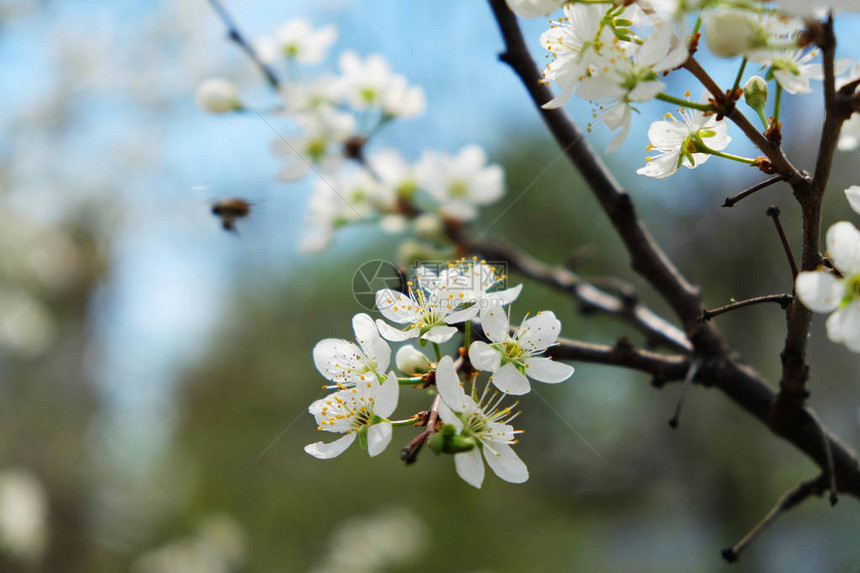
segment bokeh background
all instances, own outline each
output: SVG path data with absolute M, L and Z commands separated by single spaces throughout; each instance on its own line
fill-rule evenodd
M 351 337 L 349 318 L 360 309 L 351 292 L 351 276 L 364 261 L 395 258 L 395 244 L 362 227 L 339 232 L 332 250 L 309 257 L 296 249 L 311 182 L 279 184 L 270 128 L 253 115 L 211 116 L 194 106 L 194 92 L 201 79 L 218 74 L 238 83 L 247 100 L 263 108 L 275 101 L 251 65 L 231 43 L 206 2 L 4 0 L 0 2 L 0 410 L 0 572 L 318 572 L 729 571 L 718 555 L 760 519 L 784 490 L 813 475 L 813 465 L 715 392 L 694 386 L 676 432 L 666 425 L 680 387 L 655 390 L 644 375 L 582 364 L 568 384 L 540 387 L 522 402 L 520 454 L 532 470 L 529 483 L 511 486 L 489 475 L 481 492 L 458 480 L 450 459 L 424 453 L 416 466 L 402 467 L 396 450 L 412 436 L 401 430 L 387 453 L 372 460 L 356 449 L 329 463 L 311 459 L 300 448 L 319 437 L 306 406 L 319 395 L 322 380 L 313 367 L 310 350 L 321 337 Z M 515 76 L 495 59 L 502 42 L 485 3 L 448 0 L 263 0 L 226 3 L 251 38 L 270 34 L 286 19 L 300 15 L 341 29 L 335 49 L 384 54 L 394 69 L 425 88 L 429 104 L 425 117 L 393 125 L 383 139 L 413 160 L 427 147 L 452 152 L 469 143 L 482 144 L 507 171 L 508 197 L 484 213 L 475 229 L 520 245 L 552 264 L 577 257 L 577 271 L 588 277 L 619 275 L 638 285 L 645 301 L 664 308 L 630 271 L 624 251 L 589 193 L 549 139 Z M 731 209 L 720 208 L 723 198 L 762 178 L 755 170 L 718 162 L 656 182 L 634 174 L 644 160 L 645 128 L 664 108 L 646 106 L 624 148 L 606 159 L 635 198 L 649 227 L 692 280 L 703 285 L 706 305 L 791 289 L 789 272 L 765 208 L 778 203 L 796 243 L 799 215 L 786 187 L 773 187 Z M 745 553 L 731 571 L 860 571 L 860 504 L 846 498 L 833 510 L 823 501 L 810 501 L 781 520 Z M 810 344 L 812 404 L 828 425 L 850 444 L 860 445 L 858 359 L 827 341 L 819 317 Z M 773 381 L 778 377 L 784 320 L 777 306 L 746 309 L 717 319 L 736 349 Z M 608 344 L 628 331 L 615 320 L 578 314 L 575 302 L 528 281 L 518 309 L 555 309 L 566 336 Z M 813 94 L 785 101 L 785 148 L 800 166 L 810 168 L 820 115 L 820 96 Z M 259 203 L 238 239 L 223 232 L 208 211 L 213 197 L 239 194 Z M 860 176 L 856 153 L 837 156 L 825 222 L 852 217 L 840 190 Z M 840 56 L 860 58 L 853 17 L 839 22 Z M 702 56 L 723 84 L 731 82 L 735 68 Z M 671 79 L 674 93 L 701 90 L 680 73 Z M 524 26 L 537 57 L 543 21 Z M 571 103 L 573 117 L 589 120 L 588 105 Z M 596 129 L 592 141 L 602 150 L 609 135 Z M 753 154 L 743 143 L 731 151 Z

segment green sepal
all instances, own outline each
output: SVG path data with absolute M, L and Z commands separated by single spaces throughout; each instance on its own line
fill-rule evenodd
M 438 454 L 444 453 L 449 454 L 454 454 L 466 452 L 472 450 L 476 445 L 475 437 L 459 435 L 456 429 L 453 425 L 448 424 L 443 426 L 430 440 L 428 444 L 433 451 Z

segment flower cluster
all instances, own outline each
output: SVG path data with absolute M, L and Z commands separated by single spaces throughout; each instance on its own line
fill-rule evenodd
M 575 94 L 595 106 L 592 126 L 601 123 L 618 132 L 607 148 L 612 152 L 623 143 L 630 129 L 632 114 L 642 104 L 655 99 L 681 106 L 678 120 L 669 114 L 649 128 L 649 151 L 656 149 L 660 154 L 637 172 L 657 179 L 671 175 L 682 165 L 693 168 L 703 164 L 710 154 L 755 166 L 757 161 L 722 152 L 730 141 L 725 120 L 718 120 L 720 103 L 706 97 L 697 104 L 665 92 L 664 76 L 685 64 L 698 37 L 687 37 L 686 15 L 695 14 L 698 19 L 695 29 L 701 30 L 711 52 L 722 58 L 743 58 L 732 93 L 738 93 L 747 63 L 757 64 L 764 76 L 761 82 L 775 82 L 776 95 L 770 119 L 763 113 L 767 97 L 766 83 L 754 103 L 747 99 L 762 120 L 764 129 L 779 129 L 781 93 L 796 94 L 810 93 L 810 80 L 823 78 L 822 65 L 816 61 L 818 51 L 807 47 L 808 40 L 801 33 L 805 26 L 796 2 L 748 2 L 726 3 L 697 0 L 662 0 L 646 2 L 596 2 L 568 3 L 546 0 L 508 0 L 509 7 L 523 17 L 536 17 L 562 10 L 562 16 L 550 21 L 551 27 L 542 34 L 540 41 L 551 57 L 543 73 L 546 83 L 554 82 L 560 90 L 560 94 L 543 106 L 550 109 L 562 106 Z M 856 131 L 851 124 L 840 142 L 840 150 L 856 149 Z M 835 61 L 834 72 L 838 76 L 845 74 L 852 64 L 849 59 Z M 848 76 L 857 78 L 856 67 Z M 848 9 L 847 4 L 831 7 Z
M 356 342 L 328 338 L 316 344 L 313 354 L 317 370 L 331 383 L 325 387 L 336 391 L 309 406 L 320 430 L 344 435 L 332 442 L 317 442 L 304 447 L 307 453 L 321 459 L 335 458 L 356 441 L 373 457 L 383 451 L 391 441 L 393 427 L 427 426 L 411 447 L 419 448 L 426 442 L 436 453 L 453 455 L 457 474 L 474 487 L 481 487 L 484 476 L 484 460 L 501 479 L 517 484 L 528 480 L 528 469 L 512 448 L 521 432 L 510 424 L 518 415 L 511 406 L 501 405 L 507 395 L 524 395 L 531 390 L 529 380 L 550 383 L 563 382 L 573 374 L 573 368 L 544 356 L 547 349 L 557 344 L 561 323 L 550 310 L 525 319 L 513 332 L 509 320 L 510 305 L 518 298 L 523 285 L 503 289 L 506 277 L 486 261 L 460 259 L 439 269 L 419 267 L 406 293 L 385 289 L 376 292 L 376 305 L 383 318 L 374 321 L 368 314 L 358 314 L 352 319 Z M 434 385 L 438 393 L 430 410 L 402 420 L 392 420 L 402 386 L 428 387 Z M 464 334 L 463 349 L 455 357 L 443 356 L 439 345 L 451 340 L 462 330 Z M 397 375 L 390 367 L 391 349 L 388 342 L 408 342 L 396 354 Z M 430 344 L 436 352 L 434 361 L 420 349 Z M 481 372 L 488 374 L 481 391 L 479 378 Z M 471 339 L 481 328 L 483 340 Z
M 860 231 L 850 222 L 842 221 L 836 223 L 829 228 L 826 235 L 827 252 L 833 266 L 814 271 L 800 272 L 796 280 L 796 294 L 803 304 L 813 312 L 831 313 L 826 323 L 827 336 L 834 342 L 843 344 L 853 352 L 860 352 Z M 855 212 L 860 213 L 860 186 L 852 186 L 844 191 L 850 205 Z
M 331 243 L 335 231 L 345 225 L 375 223 L 386 232 L 400 233 L 415 223 L 413 231 L 420 236 L 422 228 L 442 229 L 444 221 L 466 221 L 476 218 L 479 207 L 495 202 L 504 194 L 504 173 L 499 166 L 490 163 L 484 150 L 473 144 L 453 154 L 427 150 L 417 161 L 410 162 L 393 149 L 373 149 L 373 144 L 385 127 L 397 120 L 419 116 L 427 108 L 423 89 L 410 84 L 405 76 L 393 72 L 382 55 L 361 56 L 348 50 L 340 54 L 336 74 L 329 71 L 315 73 L 307 67 L 322 65 L 338 34 L 334 25 L 317 28 L 302 18 L 286 22 L 275 35 L 256 42 L 256 52 L 265 64 L 285 73 L 277 83 L 281 102 L 269 114 L 288 121 L 293 129 L 273 142 L 273 149 L 283 160 L 278 179 L 293 182 L 313 173 L 314 185 L 300 247 L 309 252 L 321 251 Z M 197 104 L 213 113 L 241 112 L 249 108 L 234 85 L 219 77 L 204 81 L 198 88 Z M 435 243 L 442 243 L 438 232 L 430 231 Z M 420 212 L 426 215 L 420 224 L 416 221 Z

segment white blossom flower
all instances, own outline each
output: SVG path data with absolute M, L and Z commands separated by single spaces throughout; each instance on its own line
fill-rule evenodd
M 666 120 L 652 123 L 648 131 L 649 141 L 648 150 L 658 150 L 660 154 L 654 157 L 647 157 L 645 166 L 639 169 L 636 173 L 656 178 L 668 177 L 677 171 L 681 165 L 691 169 L 706 162 L 710 156 L 704 149 L 721 151 L 730 143 L 731 138 L 728 134 L 728 122 L 724 119 L 717 122 L 715 114 L 696 110 L 689 111 L 679 110 L 680 120 L 670 113 L 665 115 Z
M 500 401 L 488 396 L 487 387 L 479 400 L 465 393 L 450 356 L 445 356 L 439 363 L 436 372 L 436 384 L 440 396 L 439 415 L 444 424 L 453 425 L 461 436 L 474 439 L 476 443 L 474 449 L 454 454 L 456 472 L 464 481 L 477 488 L 481 487 L 485 471 L 481 455 L 499 478 L 512 483 L 524 483 L 529 476 L 527 467 L 510 446 L 517 443 L 516 436 L 522 430 L 516 430 L 509 424 L 518 414 L 512 414 L 509 407 L 498 409 Z
M 295 121 L 303 131 L 302 134 L 275 139 L 273 145 L 274 150 L 285 158 L 286 163 L 279 172 L 278 177 L 285 181 L 295 181 L 306 175 L 312 164 L 323 170 L 333 171 L 343 159 L 343 143 L 355 133 L 356 124 L 354 116 L 324 105 L 313 112 L 296 115 Z
M 363 60 L 352 51 L 346 51 L 341 55 L 339 63 L 342 74 L 340 81 L 340 90 L 344 97 L 355 109 L 360 110 L 378 107 L 388 117 L 405 117 L 418 115 L 424 112 L 426 105 L 423 91 L 420 87 L 410 86 L 404 77 L 392 73 L 386 60 L 381 55 L 370 55 Z
M 842 276 L 838 277 L 828 270 L 808 271 L 799 273 L 796 282 L 796 293 L 801 302 L 813 312 L 831 313 L 826 323 L 827 336 L 834 342 L 843 344 L 853 352 L 860 352 L 860 232 L 851 223 L 843 221 L 832 225 L 826 235 L 828 254 L 835 267 Z
M 496 268 L 483 261 L 463 259 L 455 263 L 448 263 L 447 267 L 437 274 L 432 268 L 420 267 L 416 272 L 419 284 L 424 289 L 428 291 L 440 290 L 455 295 L 452 300 L 457 303 L 456 310 L 449 315 L 449 320 L 453 322 L 462 322 L 474 318 L 482 308 L 500 308 L 516 300 L 522 289 L 522 285 L 500 290 L 491 290 L 508 278 L 503 275 L 499 275 Z
M 285 22 L 277 32 L 274 39 L 265 38 L 258 43 L 257 50 L 262 60 L 268 63 L 272 63 L 279 57 L 284 57 L 302 64 L 317 64 L 323 61 L 328 50 L 337 38 L 337 29 L 334 25 L 330 25 L 314 29 L 310 22 L 302 18 L 297 18 Z
M 207 111 L 214 113 L 226 113 L 243 109 L 238 90 L 233 83 L 223 78 L 209 78 L 201 83 L 197 89 L 196 100 L 199 107 Z
M 440 211 L 445 217 L 463 222 L 477 217 L 477 206 L 492 204 L 504 194 L 504 170 L 497 164 L 487 165 L 487 156 L 483 149 L 475 144 L 464 148 L 455 156 L 429 151 L 425 153 L 419 164 L 421 186 L 440 204 Z
M 355 386 L 334 393 L 311 404 L 309 411 L 315 418 L 319 430 L 346 434 L 333 442 L 327 443 L 320 441 L 305 446 L 304 451 L 319 459 L 330 459 L 339 455 L 349 447 L 358 436 L 362 446 L 366 446 L 370 456 L 375 456 L 381 453 L 391 441 L 392 427 L 387 417 L 393 413 L 397 406 L 399 391 L 397 377 L 392 370 L 381 384 L 375 379 L 370 379 Z
M 665 86 L 659 79 L 661 73 L 680 66 L 688 56 L 687 46 L 682 37 L 676 37 L 672 24 L 663 23 L 656 26 L 654 31 L 631 57 L 627 57 L 622 47 L 614 44 L 606 50 L 615 53 L 614 57 L 606 55 L 601 68 L 593 75 L 584 79 L 577 90 L 576 94 L 585 99 L 603 103 L 601 121 L 613 130 L 621 129 L 607 148 L 609 152 L 617 150 L 626 138 L 630 126 L 633 104 L 649 101 L 658 95 Z
M 408 199 L 413 196 L 418 187 L 418 170 L 416 165 L 411 165 L 395 149 L 384 149 L 374 153 L 367 161 L 382 185 L 388 187 L 395 196 Z
M 838 142 L 837 149 L 844 152 L 856 150 L 860 145 L 860 113 L 853 113 L 848 120 L 843 123 Z M 860 78 L 860 63 L 853 63 L 845 77 L 841 78 L 837 81 L 836 88 L 838 90 L 850 83 Z
M 358 344 L 341 339 L 325 339 L 317 343 L 313 350 L 313 356 L 316 367 L 325 378 L 333 382 L 341 389 L 373 379 L 384 380 L 390 361 L 391 350 L 388 344 L 379 334 L 373 318 L 361 312 L 353 317 L 352 322 L 355 338 Z
M 756 13 L 745 10 L 728 8 L 712 10 L 705 12 L 704 19 L 705 38 L 709 49 L 714 55 L 724 58 L 732 58 L 753 50 L 765 48 L 773 35 L 771 31 L 763 25 L 761 18 Z
M 552 311 L 539 312 L 536 316 L 525 319 L 512 337 L 510 333 L 509 321 L 506 313 L 500 309 L 482 309 L 480 313 L 482 327 L 491 344 L 480 341 L 472 342 L 469 349 L 469 359 L 477 369 L 492 373 L 491 381 L 501 391 L 515 395 L 527 394 L 531 389 L 528 379 L 549 383 L 559 383 L 570 377 L 574 372 L 574 368 L 568 365 L 556 362 L 542 355 L 547 348 L 556 344 L 561 325 Z
M 573 3 L 564 5 L 564 16 L 557 22 L 552 22 L 551 28 L 541 35 L 540 41 L 544 48 L 552 54 L 553 58 L 542 73 L 546 81 L 554 81 L 561 90 L 560 94 L 542 106 L 547 109 L 555 109 L 567 103 L 576 88 L 589 72 L 589 68 L 600 62 L 600 48 L 605 45 L 610 45 L 615 38 L 611 27 L 602 24 L 608 10 L 615 7 L 611 5 Z
M 301 242 L 301 250 L 308 252 L 317 252 L 327 247 L 330 243 L 335 230 L 348 224 L 372 219 L 381 211 L 391 210 L 394 199 L 372 176 L 362 169 L 340 171 L 337 176 L 317 179 L 310 199 Z
M 751 52 L 747 55 L 749 60 L 769 67 L 766 79 L 775 79 L 788 93 L 795 94 L 807 93 L 811 92 L 810 79 L 823 80 L 823 71 L 821 63 L 810 63 L 810 61 L 818 55 L 819 51 L 814 49 L 807 52 L 800 50 L 759 50 Z M 834 71 L 836 75 L 843 75 L 851 65 L 850 59 L 841 59 L 834 62 Z
M 458 303 L 454 299 L 456 294 L 438 290 L 426 292 L 422 289 L 414 290 L 410 282 L 409 295 L 389 289 L 382 289 L 376 293 L 376 305 L 386 319 L 397 324 L 406 324 L 402 330 L 393 327 L 381 319 L 377 319 L 377 326 L 381 335 L 389 341 L 396 342 L 417 338 L 435 343 L 442 343 L 450 340 L 457 331 L 456 327 L 449 326 L 459 321 L 451 319 L 451 315 Z
M 311 79 L 295 82 L 285 83 L 281 89 L 282 98 L 285 103 L 285 111 L 289 114 L 316 112 L 322 108 L 335 108 L 343 102 L 338 86 L 336 77 L 330 74 L 322 74 Z
M 508 6 L 516 15 L 526 18 L 536 18 L 549 15 L 560 7 L 564 0 L 505 0 Z

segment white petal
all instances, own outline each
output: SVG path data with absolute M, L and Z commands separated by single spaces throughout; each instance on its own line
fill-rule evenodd
M 522 346 L 530 350 L 542 350 L 556 343 L 561 328 L 561 324 L 552 311 L 542 311 L 535 316 L 523 321 L 519 329 L 524 331 L 519 338 Z
M 313 357 L 316 368 L 328 380 L 341 382 L 352 381 L 354 377 L 349 375 L 343 368 L 360 367 L 359 360 L 355 357 L 360 353 L 360 349 L 354 344 L 345 340 L 331 338 L 322 340 L 315 345 L 313 351 Z M 340 367 L 335 367 L 336 362 Z
M 557 109 L 565 105 L 569 101 L 575 90 L 576 84 L 572 84 L 568 86 L 560 93 L 552 99 L 541 106 L 544 109 L 552 110 Z
M 511 303 L 517 299 L 522 289 L 522 283 L 513 287 L 499 291 L 487 293 L 485 299 L 489 301 L 489 306 L 503 306 Z
M 369 357 L 377 360 L 377 367 L 378 371 L 383 372 L 388 368 L 390 362 L 391 350 L 388 344 L 380 335 L 377 327 L 373 319 L 368 315 L 364 313 L 354 315 L 352 323 L 356 339 Z
M 456 412 L 462 412 L 466 409 L 469 399 L 466 395 L 459 378 L 454 367 L 452 357 L 446 356 L 439 361 L 436 372 L 435 379 L 437 389 L 441 397 L 450 408 Z
M 380 319 L 377 319 L 376 324 L 381 335 L 386 339 L 393 342 L 401 342 L 418 336 L 419 330 L 414 328 L 404 331 L 395 328 Z
M 796 293 L 802 304 L 812 311 L 821 313 L 830 312 L 837 308 L 844 294 L 844 282 L 828 272 L 818 271 L 799 273 L 796 280 Z
M 470 485 L 480 489 L 484 478 L 484 466 L 479 449 L 477 447 L 467 452 L 454 454 L 455 467 L 458 475 Z
M 847 198 L 852 209 L 860 215 L 860 186 L 856 185 L 852 185 L 845 190 L 846 199 Z
M 826 235 L 826 241 L 828 253 L 837 269 L 844 275 L 848 276 L 860 273 L 860 233 L 852 223 L 843 221 L 836 223 L 829 228 Z
M 480 308 L 476 305 L 457 311 L 455 311 L 446 316 L 445 321 L 448 324 L 459 324 L 471 320 L 477 316 Z
M 475 341 L 470 344 L 469 353 L 470 360 L 473 366 L 479 370 L 490 372 L 494 372 L 500 368 L 501 356 L 499 352 L 487 344 L 481 341 Z
M 382 289 L 376 293 L 376 305 L 385 318 L 396 323 L 410 323 L 417 317 L 416 303 L 402 293 L 389 289 Z
M 480 312 L 481 325 L 485 335 L 493 342 L 500 342 L 506 340 L 509 335 L 509 323 L 507 315 L 503 309 L 495 308 L 484 308 Z
M 373 457 L 381 453 L 388 445 L 392 438 L 392 428 L 391 424 L 387 422 L 376 424 L 369 427 L 367 431 L 367 438 L 368 454 Z
M 422 336 L 422 338 L 438 344 L 446 342 L 452 338 L 458 331 L 457 327 L 443 326 L 433 326 L 429 331 Z
M 664 178 L 673 174 L 677 171 L 678 167 L 679 152 L 670 152 L 658 156 L 647 162 L 645 166 L 636 171 L 637 174 L 643 175 L 655 178 Z
M 500 390 L 511 395 L 522 395 L 528 393 L 531 389 L 527 378 L 518 370 L 514 364 L 508 363 L 493 373 L 491 380 L 494 385 Z
M 483 453 L 487 463 L 499 478 L 511 483 L 522 483 L 528 480 L 529 476 L 528 468 L 508 444 L 500 443 L 492 443 L 491 448 L 485 445 L 483 449 Z
M 374 390 L 374 412 L 381 417 L 388 417 L 394 412 L 397 406 L 399 395 L 399 386 L 396 374 L 391 370 L 384 382 Z M 375 384 L 375 382 L 370 383 Z
M 558 383 L 563 381 L 570 377 L 574 372 L 574 368 L 566 364 L 560 363 L 545 357 L 534 357 L 525 360 L 526 373 L 529 378 L 542 382 L 549 383 Z
M 356 437 L 356 433 L 352 432 L 330 443 L 318 442 L 305 446 L 304 451 L 316 458 L 321 459 L 331 459 L 338 456 L 342 453 L 352 444 Z
M 440 418 L 444 424 L 450 424 L 455 426 L 457 433 L 461 431 L 463 427 L 462 421 L 458 418 L 452 410 L 446 405 L 444 401 L 440 401 L 438 408 L 438 413 Z
M 828 336 L 832 341 L 845 344 L 848 348 L 854 352 L 860 352 L 860 305 L 856 302 L 836 310 L 829 318 L 826 323 L 826 328 Z

